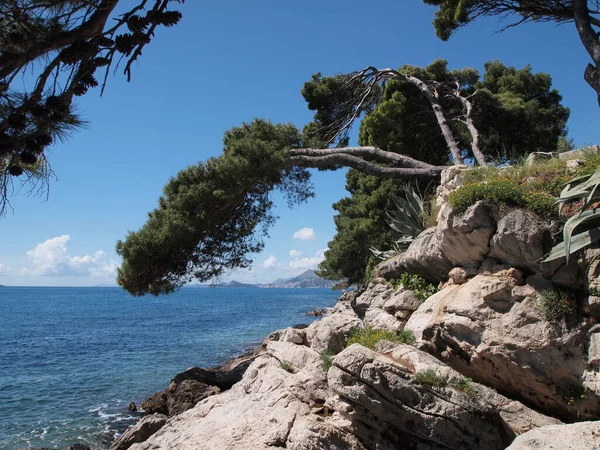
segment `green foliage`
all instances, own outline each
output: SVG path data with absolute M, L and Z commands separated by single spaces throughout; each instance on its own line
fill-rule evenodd
M 500 180 L 482 184 L 466 184 L 460 187 L 449 195 L 449 204 L 457 214 L 461 214 L 470 206 L 481 200 L 491 201 L 513 207 L 522 207 L 530 210 L 543 217 L 550 217 L 556 214 L 555 198 L 552 196 L 543 192 L 531 192 L 531 189 L 526 185 L 522 185 L 509 180 Z
M 393 205 L 392 195 L 401 195 L 401 183 L 394 180 L 383 180 L 374 176 L 364 175 L 352 168 L 347 175 L 346 188 L 352 195 L 333 204 L 333 208 L 338 213 L 333 217 L 337 232 L 333 239 L 329 242 L 324 261 L 319 265 L 318 275 L 331 280 L 347 279 L 349 283 L 363 283 L 368 262 L 372 255 L 369 248 L 381 248 L 387 246 L 397 238 L 396 233 L 387 225 L 384 211 L 391 209 Z
M 397 289 L 398 287 L 403 286 L 405 289 L 413 291 L 414 295 L 422 302 L 431 296 L 438 292 L 438 288 L 423 278 L 419 275 L 415 274 L 403 273 L 399 278 L 390 280 L 389 283 Z
M 131 67 L 154 37 L 158 26 L 171 27 L 179 22 L 182 13 L 167 9 L 181 0 L 168 0 L 156 3 L 151 7 L 146 2 L 49 0 L 0 1 L 0 171 L 0 215 L 4 212 L 12 189 L 13 178 L 23 185 L 29 184 L 32 191 L 46 192 L 51 172 L 47 163 L 48 150 L 53 143 L 64 139 L 85 125 L 76 113 L 75 100 L 101 84 L 103 89 L 114 62 L 123 60 L 123 68 L 126 75 L 131 77 Z M 27 167 L 39 162 L 44 165 L 42 176 L 32 171 Z M 27 72 L 27 81 L 21 76 Z
M 294 367 L 290 362 L 285 361 L 281 361 L 280 364 L 280 368 L 285 371 L 290 373 L 294 373 L 295 368 Z
M 388 225 L 401 236 L 392 243 L 392 250 L 382 251 L 372 248 L 369 250 L 378 258 L 384 260 L 397 253 L 406 250 L 412 242 L 424 229 L 424 200 L 422 194 L 413 188 L 411 183 L 406 183 L 403 187 L 404 197 L 392 196 L 395 206 L 391 211 L 386 211 Z
M 561 193 L 558 200 L 561 212 L 564 206 L 569 203 L 578 202 L 577 213 L 569 218 L 563 226 L 563 241 L 554 247 L 544 261 L 550 261 L 565 257 L 568 264 L 569 255 L 595 242 L 600 239 L 600 209 L 597 204 L 600 199 L 600 167 L 590 175 L 584 175 L 569 181 Z M 574 234 L 577 229 L 580 233 Z
M 591 287 L 588 289 L 589 295 L 593 296 L 600 297 L 600 289 L 597 287 Z
M 333 358 L 333 354 L 330 350 L 326 349 L 320 353 L 322 364 L 322 368 L 324 372 L 328 372 L 332 365 Z
M 473 387 L 471 378 L 462 378 L 458 379 L 454 378 L 456 379 L 452 379 L 448 382 L 448 386 L 449 386 L 468 395 L 472 399 L 476 399 L 477 390 Z
M 452 379 L 448 380 L 446 377 L 439 375 L 432 369 L 429 369 L 415 373 L 414 377 L 414 381 L 419 384 L 433 388 L 442 389 L 449 387 L 467 394 L 471 399 L 475 399 L 477 393 L 472 384 L 472 380 L 469 378 Z
M 529 67 L 520 70 L 505 66 L 498 62 L 488 62 L 483 79 L 475 69 L 448 70 L 446 61 L 438 60 L 424 68 L 406 65 L 398 71 L 441 83 L 460 84 L 464 95 L 472 95 L 475 89 L 482 92 L 472 97 L 474 120 L 480 131 L 481 147 L 489 158 L 506 155 L 509 149 L 519 156 L 540 149 L 548 151 L 556 149 L 559 137 L 564 134 L 569 111 L 560 104 L 562 98 L 550 86 L 550 76 L 543 74 L 533 74 Z M 347 188 L 350 196 L 334 204 L 336 233 L 325 254 L 325 259 L 319 267 L 321 276 L 330 279 L 346 278 L 351 283 L 362 283 L 369 256 L 369 248 L 385 249 L 397 238 L 386 222 L 385 212 L 393 208 L 392 195 L 403 196 L 400 182 L 380 179 L 351 170 L 347 174 Z M 398 80 L 388 82 L 379 102 L 366 108 L 366 115 L 360 126 L 359 145 L 370 145 L 409 156 L 434 164 L 445 164 L 450 161 L 447 147 L 429 103 L 414 85 Z M 319 75 L 311 80 L 303 92 L 310 108 L 316 111 L 315 120 L 319 125 L 330 124 L 338 117 L 344 98 L 335 80 L 326 79 Z M 470 135 L 462 122 L 452 120 L 450 125 L 466 157 L 470 151 Z M 463 106 L 444 95 L 440 100 L 449 119 L 463 113 Z M 531 204 L 543 204 L 536 209 L 544 211 L 546 198 L 532 198 Z M 422 192 L 426 186 L 419 186 Z
M 572 295 L 565 291 L 552 289 L 543 291 L 536 305 L 546 320 L 553 322 L 559 322 L 567 319 L 574 314 L 575 310 L 573 304 Z
M 270 194 L 274 189 L 279 189 L 286 195 L 290 204 L 302 202 L 313 195 L 310 189 L 308 172 L 297 168 L 286 168 L 285 159 L 289 148 L 299 145 L 299 133 L 292 124 L 275 125 L 263 120 L 256 120 L 225 132 L 223 155 L 183 170 L 166 185 L 157 209 L 150 213 L 147 223 L 139 230 L 128 234 L 126 239 L 117 243 L 117 252 L 123 259 L 117 278 L 118 284 L 134 295 L 170 293 L 195 277 L 202 282 L 221 276 L 228 270 L 248 267 L 251 261 L 248 255 L 260 251 L 269 226 L 275 221 Z
M 416 342 L 415 336 L 410 330 L 406 330 L 396 333 L 391 331 L 372 328 L 371 326 L 364 327 L 366 328 L 355 327 L 351 329 L 348 335 L 347 347 L 355 343 L 357 343 L 371 349 L 375 350 L 377 345 L 380 341 L 385 340 L 396 343 L 400 343 L 412 345 Z
M 463 95 L 468 96 L 477 92 L 471 99 L 473 106 L 473 119 L 480 134 L 480 147 L 489 159 L 505 155 L 509 152 L 514 156 L 526 155 L 534 151 L 553 151 L 557 149 L 559 138 L 564 135 L 569 109 L 561 105 L 562 97 L 551 86 L 551 77 L 545 73 L 533 74 L 530 66 L 520 69 L 505 66 L 499 61 L 486 62 L 483 78 L 475 69 L 448 70 L 446 60 L 437 60 L 425 69 L 407 65 L 400 68 L 400 72 L 446 84 L 460 84 Z M 445 164 L 448 160 L 447 146 L 441 133 L 431 133 L 431 129 L 437 129 L 435 117 L 427 101 L 416 87 L 406 82 L 395 80 L 387 84 L 383 99 L 361 124 L 360 141 L 365 145 L 373 145 L 391 151 L 404 154 L 435 164 Z M 471 135 L 461 121 L 452 121 L 451 128 L 465 156 L 470 156 Z M 439 98 L 447 116 L 456 117 L 462 115 L 462 104 L 451 98 Z

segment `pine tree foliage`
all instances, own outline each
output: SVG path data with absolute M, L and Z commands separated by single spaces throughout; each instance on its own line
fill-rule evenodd
M 284 193 L 290 205 L 302 202 L 313 196 L 307 171 L 294 166 L 289 167 L 286 160 L 290 148 L 300 146 L 300 132 L 291 124 L 275 124 L 262 120 L 257 120 L 225 132 L 223 154 L 183 170 L 166 185 L 158 207 L 150 213 L 147 223 L 139 230 L 128 234 L 127 238 L 117 244 L 117 251 L 124 261 L 118 272 L 118 283 L 133 295 L 169 293 L 194 278 L 203 282 L 222 276 L 229 270 L 248 267 L 251 262 L 250 255 L 262 250 L 269 228 L 276 218 L 272 210 L 272 192 L 277 189 Z
M 600 1 L 596 0 L 423 0 L 424 3 L 434 5 L 438 7 L 433 23 L 437 35 L 444 40 L 448 40 L 454 31 L 472 22 L 481 17 L 488 17 L 515 18 L 504 29 L 516 26 L 528 22 L 554 22 L 560 24 L 573 24 L 576 32 L 582 44 L 592 60 L 587 66 L 584 73 L 584 79 L 596 92 L 600 104 Z
M 182 3 L 184 0 L 163 0 L 128 2 L 115 0 L 3 0 L 0 5 L 0 215 L 6 211 L 11 188 L 15 178 L 25 183 L 44 184 L 51 173 L 46 157 L 46 150 L 55 141 L 64 139 L 85 123 L 76 114 L 74 100 L 99 86 L 104 89 L 109 74 L 121 61 L 124 73 L 130 81 L 132 64 L 136 61 L 159 27 L 171 27 L 181 19 L 181 13 L 168 8 L 174 3 Z M 42 170 L 36 172 L 30 169 L 42 165 Z

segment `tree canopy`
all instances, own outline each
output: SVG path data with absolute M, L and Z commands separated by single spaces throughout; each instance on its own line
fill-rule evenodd
M 157 207 L 140 230 L 131 233 L 117 245 L 117 251 L 124 259 L 118 274 L 118 283 L 133 295 L 168 293 L 195 278 L 203 282 L 221 276 L 229 270 L 250 266 L 252 253 L 262 250 L 269 228 L 276 219 L 272 211 L 271 191 L 280 190 L 287 196 L 290 205 L 305 201 L 313 195 L 306 167 L 334 170 L 342 166 L 352 167 L 347 186 L 354 196 L 335 205 L 340 213 L 335 219 L 339 235 L 330 246 L 329 255 L 322 269 L 334 278 L 345 277 L 355 282 L 365 265 L 363 242 L 368 238 L 380 238 L 373 244 L 382 247 L 389 231 L 383 229 L 385 208 L 390 206 L 391 199 L 388 194 L 399 186 L 394 180 L 419 179 L 425 184 L 438 176 L 451 155 L 461 163 L 464 156 L 473 155 L 473 136 L 479 136 L 473 121 L 481 120 L 471 112 L 487 109 L 479 105 L 475 87 L 480 75 L 471 68 L 453 74 L 447 70 L 445 61 L 437 61 L 425 70 L 406 66 L 400 70 L 367 68 L 361 71 L 328 77 L 317 74 L 304 85 L 303 95 L 315 113 L 315 122 L 306 126 L 302 132 L 290 124 L 276 124 L 258 119 L 226 131 L 222 155 L 183 170 L 167 184 Z M 560 96 L 550 89 L 549 78 L 532 75 L 530 70 L 519 71 L 494 63 L 493 67 L 503 73 L 491 78 L 498 87 L 497 91 L 515 105 L 500 107 L 518 114 L 523 108 L 531 110 L 530 120 L 538 120 L 537 110 L 547 103 L 525 98 L 534 91 L 542 98 L 547 94 L 555 101 L 553 115 L 543 119 L 555 122 L 555 142 L 563 129 L 569 111 L 559 106 Z M 365 112 L 369 112 L 361 133 L 361 144 L 384 143 L 396 151 L 389 151 L 374 145 L 346 148 L 348 129 Z M 415 147 L 420 141 L 410 136 L 396 146 L 396 139 L 404 139 L 403 129 L 410 133 L 429 138 L 427 154 L 418 153 L 426 146 Z M 508 80 L 516 77 L 523 84 L 535 84 L 512 95 L 502 86 L 512 86 Z M 385 117 L 391 101 L 399 104 L 403 113 Z M 389 125 L 387 129 L 369 125 L 372 116 Z M 487 100 L 481 105 L 499 106 Z M 498 136 L 503 136 L 504 130 L 496 130 Z M 474 129 L 467 127 L 469 120 Z M 420 160 L 424 155 L 429 161 Z
M 505 28 L 515 26 L 527 22 L 540 22 L 573 23 L 582 44 L 593 62 L 585 68 L 584 77 L 587 82 L 596 92 L 600 104 L 600 1 L 596 0 L 472 0 L 466 1 L 460 0 L 423 0 L 424 3 L 439 6 L 433 22 L 436 33 L 441 39 L 448 40 L 455 30 L 472 22 L 480 17 L 490 16 L 515 17 L 514 21 Z
M 74 98 L 84 95 L 92 88 L 99 86 L 104 89 L 110 71 L 123 62 L 123 72 L 130 81 L 132 65 L 141 55 L 144 48 L 153 38 L 157 28 L 161 26 L 169 27 L 177 24 L 181 17 L 180 11 L 168 9 L 172 3 L 181 3 L 185 0 L 143 0 L 127 4 L 129 8 L 118 14 L 117 7 L 126 3 L 118 0 L 5 0 L 0 3 L 0 215 L 5 211 L 13 178 L 21 177 L 22 181 L 36 183 L 48 176 L 50 172 L 45 154 L 46 149 L 57 139 L 63 139 L 84 122 L 75 113 Z
M 529 66 L 519 70 L 496 61 L 486 63 L 483 77 L 474 69 L 449 70 L 446 61 L 439 59 L 426 68 L 403 66 L 399 71 L 450 85 L 460 83 L 465 96 L 471 96 L 473 104 L 473 121 L 480 133 L 480 148 L 487 158 L 513 158 L 535 151 L 556 151 L 559 139 L 565 135 L 569 109 L 561 105 L 561 95 L 552 88 L 549 74 L 533 74 Z M 371 253 L 369 248 L 387 249 L 397 237 L 385 222 L 385 211 L 393 208 L 392 195 L 402 195 L 400 183 L 394 180 L 384 180 L 352 170 L 348 172 L 346 188 L 351 195 L 334 204 L 336 233 L 325 254 L 325 259 L 320 265 L 320 275 L 333 280 L 344 278 L 352 283 L 361 282 Z M 361 122 L 359 144 L 376 146 L 420 158 L 433 164 L 446 164 L 450 156 L 443 137 L 436 126 L 436 120 L 428 103 L 412 84 L 396 80 L 387 84 L 381 100 Z M 453 97 L 440 96 L 446 111 L 453 111 L 451 126 L 463 154 L 470 156 L 470 136 L 461 115 L 460 106 Z M 426 183 L 422 183 L 421 190 L 426 189 Z

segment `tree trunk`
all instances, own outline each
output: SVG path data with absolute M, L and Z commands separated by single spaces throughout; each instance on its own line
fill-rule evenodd
M 587 0 L 573 0 L 574 20 L 581 42 L 591 57 L 594 65 L 590 64 L 586 68 L 584 76 L 587 83 L 595 90 L 598 95 L 598 101 L 600 106 L 600 40 L 598 35 L 594 30 L 592 26 L 592 21 L 587 4 Z

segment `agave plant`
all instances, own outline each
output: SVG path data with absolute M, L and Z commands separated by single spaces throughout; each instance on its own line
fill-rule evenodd
M 403 184 L 404 198 L 394 195 L 392 197 L 395 207 L 392 211 L 386 211 L 387 219 L 386 221 L 392 229 L 400 234 L 399 239 L 393 242 L 392 249 L 385 251 L 380 251 L 372 247 L 370 250 L 378 259 L 386 259 L 396 254 L 406 250 L 412 242 L 424 229 L 424 201 L 423 197 L 419 191 L 413 187 L 411 183 Z
M 581 204 L 574 215 L 567 220 L 563 228 L 563 242 L 555 246 L 543 261 L 550 261 L 565 257 L 568 264 L 569 255 L 595 242 L 600 240 L 600 206 L 589 207 L 600 200 L 600 167 L 592 174 L 578 177 L 568 182 L 557 201 L 559 205 L 559 215 L 566 203 L 580 200 Z M 583 230 L 574 235 L 578 228 Z

